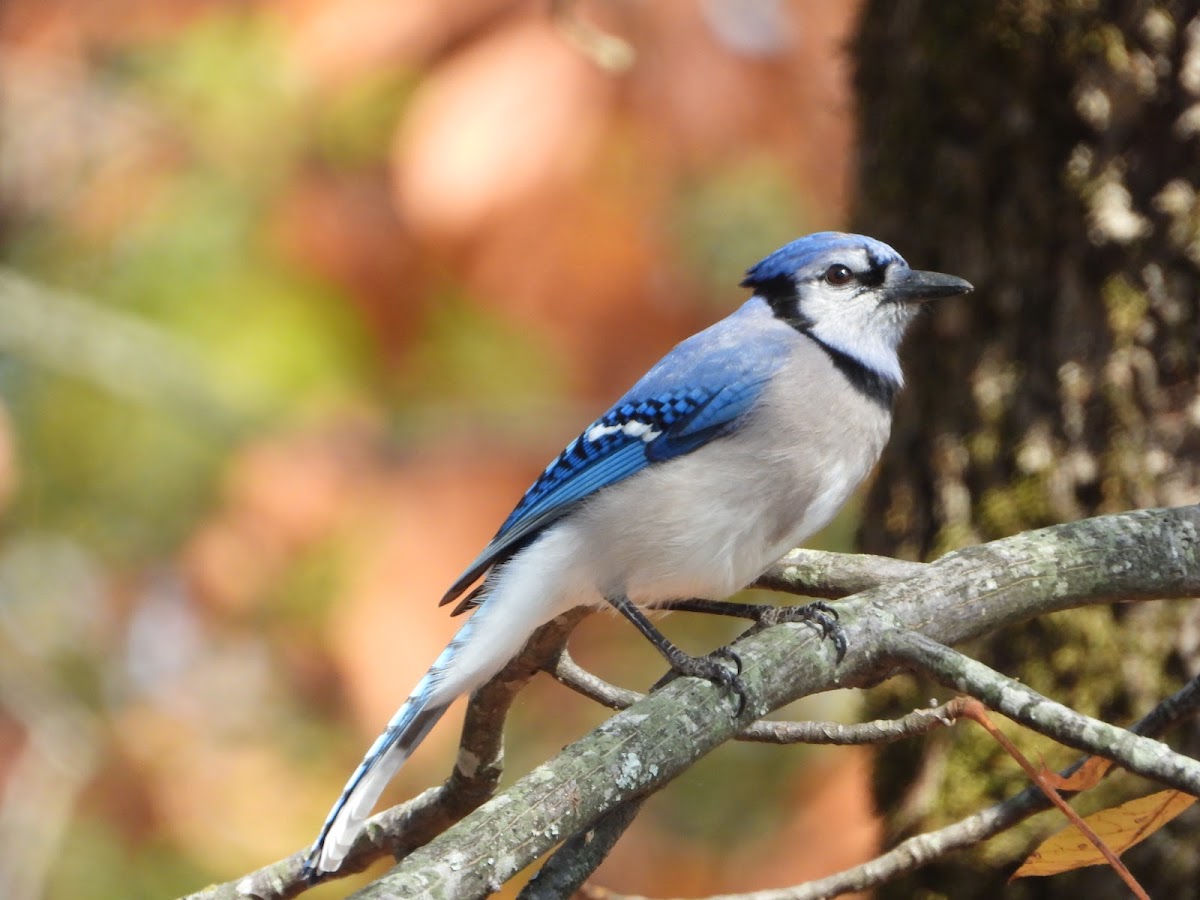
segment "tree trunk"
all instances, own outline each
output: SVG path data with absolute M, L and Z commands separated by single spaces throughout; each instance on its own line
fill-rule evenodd
M 905 363 L 911 388 L 900 398 L 892 440 L 866 505 L 861 539 L 865 551 L 925 559 L 953 548 L 1095 513 L 1200 502 L 1200 13 L 1195 2 L 1050 3 L 1022 0 L 991 4 L 877 1 L 866 4 L 856 49 L 860 115 L 860 166 L 857 229 L 893 243 L 914 266 L 958 274 L 975 282 L 976 294 L 939 304 L 913 331 Z M 1124 724 L 1200 669 L 1200 621 L 1195 604 L 1149 605 L 1063 614 L 1014 628 L 970 649 L 972 654 L 1084 712 Z M 917 761 L 906 744 L 881 756 L 878 797 L 895 835 L 931 828 L 1012 790 L 1011 769 L 985 739 L 962 730 Z M 1030 848 L 1028 829 L 1010 841 L 884 890 L 880 897 L 916 897 L 918 885 L 959 897 L 1048 897 L 1086 888 L 1095 898 L 1127 896 L 1112 874 L 1099 870 L 1005 886 L 996 869 Z M 1199 811 L 1174 826 L 1183 844 L 1164 832 L 1128 855 L 1131 866 L 1154 897 L 1200 896 Z M 928 687 L 900 687 L 870 712 L 877 714 L 927 702 Z M 1185 753 L 1200 752 L 1200 732 L 1173 736 Z M 1121 775 L 1108 790 L 1146 788 Z M 1035 819 L 1036 832 L 1058 824 Z

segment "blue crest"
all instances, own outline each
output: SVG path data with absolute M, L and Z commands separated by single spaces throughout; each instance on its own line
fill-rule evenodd
M 867 236 L 838 232 L 818 232 L 798 239 L 777 250 L 749 269 L 741 284 L 746 287 L 756 287 L 783 277 L 790 278 L 805 269 L 814 266 L 823 267 L 833 260 L 829 258 L 841 250 L 865 250 L 874 263 L 882 267 L 895 262 L 907 265 L 901 256 L 889 245 Z

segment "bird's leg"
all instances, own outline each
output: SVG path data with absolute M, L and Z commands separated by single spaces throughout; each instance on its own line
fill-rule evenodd
M 688 654 L 664 636 L 638 607 L 623 595 L 607 596 L 608 602 L 623 615 L 650 641 L 669 663 L 673 672 L 683 676 L 702 678 L 731 691 L 737 699 L 734 716 L 740 715 L 746 704 L 746 687 L 741 677 L 742 663 L 739 655 L 729 647 L 721 648 L 704 657 L 695 657 Z M 733 663 L 735 671 L 724 665 L 722 659 Z
M 836 609 L 822 600 L 803 605 L 750 604 L 730 601 L 690 598 L 666 601 L 655 605 L 656 609 L 691 612 L 749 619 L 764 627 L 769 627 L 778 624 L 805 621 L 815 625 L 822 631 L 822 637 L 832 639 L 836 650 L 836 658 L 839 663 L 846 653 L 848 645 L 844 632 L 839 623 Z

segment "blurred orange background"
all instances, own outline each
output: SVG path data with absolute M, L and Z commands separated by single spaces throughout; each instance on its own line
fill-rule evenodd
M 362 752 L 457 626 L 436 602 L 556 451 L 672 344 L 739 305 L 741 271 L 788 239 L 845 223 L 854 156 L 848 49 L 859 5 L 815 0 L 559 4 L 471 0 L 443 4 L 371 0 L 120 0 L 9 0 L 0 9 L 0 768 L 0 882 L 8 899 L 168 897 L 257 868 L 308 843 Z M 857 751 L 740 746 L 725 747 L 652 802 L 595 879 L 616 890 L 677 895 L 782 886 L 867 859 L 879 839 L 866 788 L 869 757 Z M 546 681 L 519 700 L 509 727 L 508 777 L 516 777 L 604 719 L 606 712 Z M 598 616 L 576 638 L 580 659 L 619 683 L 644 690 L 663 666 L 628 625 Z M 448 773 L 459 724 L 452 713 L 422 747 L 387 796 L 398 802 Z M 572 36 L 591 26 L 633 50 L 630 68 L 600 66 Z M 697 653 L 726 639 L 721 625 L 670 618 L 666 628 Z M 809 700 L 804 715 L 852 715 L 852 696 Z M 823 546 L 847 549 L 852 513 L 826 533 Z

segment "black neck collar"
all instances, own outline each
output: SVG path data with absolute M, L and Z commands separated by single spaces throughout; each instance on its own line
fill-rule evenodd
M 806 329 L 798 329 L 809 338 L 828 355 L 835 366 L 861 394 L 887 411 L 891 412 L 899 386 L 896 381 L 865 364 L 860 360 L 824 342 Z
M 781 275 L 754 284 L 755 292 L 768 304 L 775 317 L 810 339 L 828 355 L 835 366 L 847 379 L 853 387 L 870 400 L 889 412 L 892 408 L 899 385 L 896 381 L 864 363 L 851 355 L 824 342 L 811 331 L 816 323 L 799 312 L 796 285 L 791 277 Z

